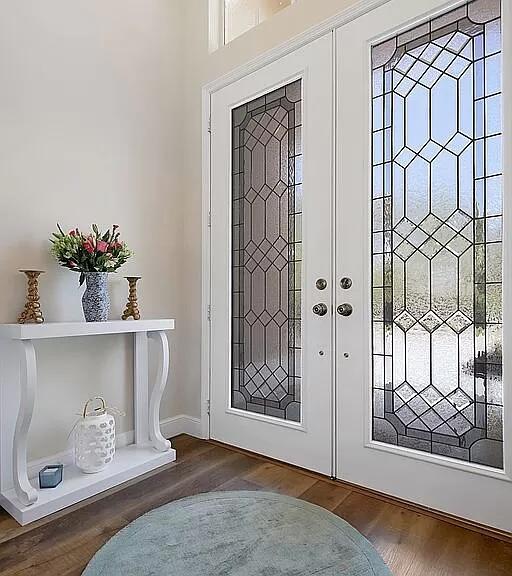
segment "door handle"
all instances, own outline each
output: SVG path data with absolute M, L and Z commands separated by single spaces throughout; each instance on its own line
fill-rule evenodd
M 344 304 L 340 304 L 337 308 L 337 312 L 342 316 L 349 316 L 353 313 L 353 309 L 352 305 L 347 303 L 342 303 Z
M 323 316 L 327 314 L 328 310 L 328 309 L 327 305 L 323 303 L 320 303 L 313 306 L 313 313 L 319 316 Z

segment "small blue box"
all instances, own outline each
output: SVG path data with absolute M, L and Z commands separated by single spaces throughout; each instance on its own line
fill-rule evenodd
M 63 474 L 63 464 L 57 464 L 55 465 L 49 465 L 44 467 L 39 473 L 39 485 L 41 489 L 50 488 L 54 488 L 60 484 L 62 480 Z

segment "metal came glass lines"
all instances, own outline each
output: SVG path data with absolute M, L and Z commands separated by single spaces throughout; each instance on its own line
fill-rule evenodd
M 405 32 L 372 48 L 372 234 L 373 440 L 503 469 L 502 296 L 502 236 L 501 5 L 500 0 L 476 0 Z
M 301 422 L 301 316 L 302 226 L 302 81 L 298 80 L 235 109 L 232 113 L 232 373 L 231 404 L 234 408 L 297 422 Z

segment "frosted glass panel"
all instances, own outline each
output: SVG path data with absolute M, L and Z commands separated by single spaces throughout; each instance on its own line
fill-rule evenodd
M 299 80 L 232 110 L 233 165 L 232 280 L 232 407 L 292 421 L 301 421 L 301 301 L 302 207 L 301 81 Z
M 373 166 L 372 215 L 373 256 L 373 436 L 374 440 L 498 468 L 503 468 L 502 297 L 502 200 L 501 37 L 500 1 L 476 0 L 372 48 Z

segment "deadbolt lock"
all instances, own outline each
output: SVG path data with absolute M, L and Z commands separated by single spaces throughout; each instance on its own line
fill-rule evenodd
M 317 278 L 316 285 L 315 283 L 317 289 L 320 290 L 325 290 L 327 286 L 327 280 L 323 278 L 319 278 L 318 280 Z
M 323 316 L 327 314 L 328 310 L 327 305 L 323 303 L 320 303 L 313 306 L 313 313 L 319 316 Z
M 340 281 L 340 285 L 342 289 L 350 289 L 352 285 L 352 279 L 348 277 L 343 277 Z

